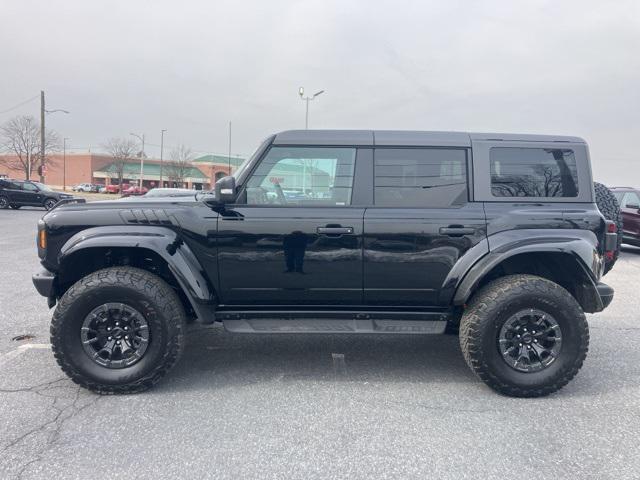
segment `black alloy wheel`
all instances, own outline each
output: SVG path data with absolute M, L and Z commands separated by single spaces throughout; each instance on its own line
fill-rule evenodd
M 132 307 L 123 303 L 105 303 L 91 311 L 86 317 L 81 328 L 81 338 L 84 350 L 91 359 L 97 364 L 111 369 L 124 368 L 134 364 L 142 358 L 146 351 L 150 341 L 149 326 L 143 315 Z
M 56 199 L 50 198 L 46 200 L 45 201 L 43 207 L 48 211 L 52 209 L 58 202 Z
M 550 366 L 553 361 L 559 356 L 562 344 L 561 330 L 557 321 L 549 314 L 537 309 L 528 309 L 517 312 L 504 322 L 498 336 L 498 347 L 505 362 L 515 370 L 528 373 L 542 370 Z

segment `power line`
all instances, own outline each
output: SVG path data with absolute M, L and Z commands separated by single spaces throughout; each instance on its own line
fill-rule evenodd
M 23 105 L 32 101 L 40 97 L 40 95 L 39 94 L 32 97 L 8 109 L 0 111 L 0 114 L 3 114 L 9 112 L 18 108 Z

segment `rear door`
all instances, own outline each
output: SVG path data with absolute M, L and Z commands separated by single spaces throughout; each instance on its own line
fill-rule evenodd
M 486 223 L 482 204 L 469 202 L 468 172 L 469 148 L 440 147 L 436 148 L 378 148 L 374 152 L 374 205 L 366 210 L 364 226 L 364 302 L 369 305 L 436 306 L 440 303 L 439 295 L 452 268 L 469 249 L 486 239 Z
M 10 204 L 17 205 L 29 205 L 28 200 L 28 195 L 24 193 L 23 186 L 24 182 L 10 180 L 6 180 L 6 187 L 4 191 L 9 200 Z
M 329 306 L 362 304 L 362 235 L 364 206 L 354 206 L 352 202 L 356 149 L 352 147 L 292 147 L 274 146 L 269 150 L 246 182 L 237 204 L 226 206 L 218 221 L 217 250 L 221 302 L 225 305 L 240 306 L 268 306 L 301 305 Z

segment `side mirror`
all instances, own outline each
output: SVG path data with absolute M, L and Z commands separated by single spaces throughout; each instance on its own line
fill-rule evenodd
M 214 187 L 215 195 L 215 199 L 212 199 L 218 206 L 228 204 L 234 203 L 236 199 L 236 190 L 235 177 L 231 176 L 225 176 L 216 182 Z

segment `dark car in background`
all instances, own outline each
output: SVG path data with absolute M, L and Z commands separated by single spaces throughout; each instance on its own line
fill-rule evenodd
M 615 187 L 611 189 L 621 207 L 621 211 L 623 219 L 623 243 L 640 247 L 640 189 L 629 187 Z
M 61 199 L 72 198 L 72 195 L 54 191 L 48 186 L 38 182 L 8 179 L 0 179 L 0 209 L 6 209 L 8 208 L 17 209 L 23 206 L 31 206 L 42 207 L 50 211 Z

